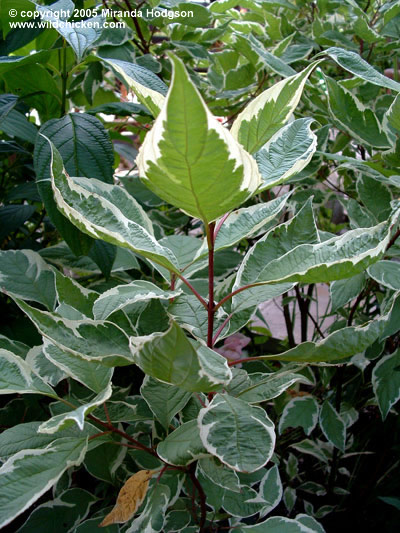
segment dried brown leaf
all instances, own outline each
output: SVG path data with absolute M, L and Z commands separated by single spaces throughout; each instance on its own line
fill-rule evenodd
M 117 498 L 116 504 L 112 510 L 99 525 L 99 527 L 103 527 L 117 523 L 124 523 L 130 519 L 135 513 L 145 498 L 150 480 L 155 471 L 153 470 L 141 470 L 130 477 L 123 486 L 120 491 Z

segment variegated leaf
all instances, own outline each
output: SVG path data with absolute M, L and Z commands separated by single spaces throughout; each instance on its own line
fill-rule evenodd
M 238 144 L 227 129 L 223 127 L 207 108 L 197 89 L 190 80 L 182 62 L 178 58 L 171 56 L 174 68 L 172 80 L 166 101 L 151 131 L 147 134 L 137 159 L 139 174 L 147 186 L 162 199 L 181 209 L 186 213 L 207 223 L 213 221 L 228 211 L 238 206 L 255 193 L 260 184 L 260 178 L 255 160 Z
M 145 375 L 145 378 L 140 389 L 141 394 L 151 410 L 163 426 L 167 429 L 172 419 L 177 413 L 183 409 L 191 397 L 191 393 L 180 388 L 160 381 L 154 378 Z
M 390 143 L 377 118 L 374 112 L 362 104 L 355 95 L 331 78 L 325 77 L 328 90 L 328 96 L 329 108 L 333 118 L 339 127 L 356 139 L 360 143 L 365 143 L 370 146 L 378 148 L 390 148 Z
M 55 313 L 46 312 L 36 309 L 21 301 L 15 300 L 18 305 L 32 321 L 43 336 L 61 349 L 87 360 L 95 360 L 109 366 L 132 364 L 132 357 L 129 350 L 128 338 L 122 329 L 110 322 L 87 319 L 81 320 L 74 320 L 66 319 Z
M 81 357 L 68 351 L 64 350 L 53 344 L 46 339 L 44 339 L 43 351 L 45 356 L 50 362 L 61 370 L 66 375 L 74 379 L 98 394 L 105 389 L 110 381 L 113 373 L 113 369 L 103 365 L 95 360 L 88 360 Z
M 179 466 L 185 466 L 200 458 L 209 455 L 204 447 L 200 439 L 198 426 L 196 419 L 183 424 L 169 434 L 164 441 L 158 444 L 157 449 L 158 456 L 167 463 Z
M 369 276 L 371 277 L 380 284 L 392 290 L 400 291 L 400 265 L 398 262 L 386 260 L 381 260 L 374 264 L 369 267 L 367 271 Z
M 86 415 L 93 411 L 97 406 L 102 404 L 111 397 L 112 391 L 111 384 L 108 384 L 107 388 L 86 404 L 82 405 L 74 410 L 64 413 L 56 415 L 41 424 L 38 429 L 38 433 L 43 433 L 52 434 L 72 425 L 74 423 L 78 426 L 80 430 L 83 430 Z
M 82 464 L 87 448 L 87 438 L 66 437 L 55 440 L 43 449 L 31 449 L 21 450 L 7 460 L 0 469 L 0 528 L 4 527 L 27 509 L 47 491 L 51 488 L 68 468 Z
M 315 61 L 299 73 L 280 81 L 262 93 L 249 104 L 237 117 L 232 126 L 231 132 L 235 139 L 251 154 L 258 152 L 271 137 L 281 128 L 286 124 L 298 104 L 305 84 L 313 69 L 317 66 L 320 61 Z
M 232 375 L 225 358 L 198 342 L 189 340 L 182 329 L 173 320 L 167 332 L 157 332 L 145 337 L 130 337 L 130 343 L 133 360 L 145 373 L 163 382 L 178 386 L 187 391 L 200 392 L 209 392 L 218 390 L 229 383 Z
M 293 121 L 276 132 L 263 148 L 256 153 L 255 156 L 263 181 L 259 190 L 261 191 L 284 183 L 297 174 L 307 166 L 316 150 L 317 144 L 317 138 L 311 129 L 313 119 L 307 118 L 302 118 Z
M 281 434 L 286 429 L 290 427 L 297 427 L 299 426 L 303 428 L 306 435 L 310 435 L 318 422 L 318 418 L 319 408 L 318 403 L 314 397 L 310 396 L 303 396 L 301 397 L 295 397 L 286 404 L 279 421 L 279 433 Z
M 346 440 L 346 426 L 340 415 L 327 399 L 322 406 L 319 416 L 320 427 L 326 438 L 336 447 L 343 451 L 345 450 Z
M 55 392 L 40 376 L 35 373 L 31 367 L 25 360 L 5 349 L 0 349 L 0 394 L 12 394 L 14 393 L 25 394 L 29 393 L 34 394 L 41 394 L 55 398 L 59 398 Z
M 241 472 L 253 472 L 259 469 L 269 461 L 273 453 L 275 442 L 274 426 L 263 409 L 249 405 L 248 403 L 225 394 L 217 394 L 206 408 L 201 409 L 198 419 L 201 440 L 207 451 L 232 469 Z
M 117 286 L 101 294 L 94 304 L 93 311 L 95 318 L 99 320 L 105 320 L 114 312 L 134 303 L 142 301 L 147 301 L 154 299 L 167 300 L 179 296 L 182 290 L 166 291 L 161 289 L 152 283 L 144 280 L 136 280 L 131 283 Z
M 173 271 L 177 271 L 177 264 L 176 259 L 171 251 L 161 246 L 154 237 L 151 221 L 142 208 L 122 187 L 107 184 L 94 179 L 80 178 L 71 178 L 65 171 L 61 157 L 54 145 L 49 141 L 52 150 L 51 169 L 52 187 L 58 207 L 65 216 L 82 231 L 97 239 L 101 239 L 116 245 L 125 247 Z
M 383 419 L 385 419 L 391 408 L 400 398 L 400 349 L 398 349 L 393 353 L 384 357 L 375 365 L 372 376 L 372 384 L 375 396 L 377 400 Z
M 154 73 L 143 67 L 134 63 L 129 63 L 125 61 L 113 58 L 108 58 L 99 56 L 104 63 L 111 66 L 134 92 L 141 103 L 145 105 L 156 118 L 165 102 L 165 95 L 167 91 L 166 85 Z
M 31 250 L 9 250 L 5 251 L 0 251 L 0 289 L 15 297 L 31 301 L 35 301 L 44 305 L 50 310 L 53 310 L 56 302 L 55 281 L 53 269 L 35 252 Z

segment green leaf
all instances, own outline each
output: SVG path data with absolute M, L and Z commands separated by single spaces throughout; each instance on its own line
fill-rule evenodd
M 33 504 L 43 494 L 56 483 L 61 476 L 68 468 L 81 464 L 87 449 L 87 438 L 78 438 L 60 438 L 49 444 L 47 448 L 22 450 L 8 459 L 0 469 L 0 527 L 4 527 Z
M 100 36 L 103 30 L 104 18 L 100 16 L 95 17 L 85 20 L 85 24 L 67 24 L 66 21 L 69 17 L 62 20 L 62 16 L 63 11 L 67 11 L 72 15 L 76 5 L 71 1 L 60 1 L 50 6 L 36 6 L 36 10 L 42 13 L 43 20 L 47 20 L 70 45 L 76 54 L 78 62 L 80 63 L 86 51 L 91 48 L 94 43 Z
M 372 384 L 375 396 L 379 406 L 383 419 L 385 419 L 391 408 L 400 398 L 400 349 L 398 349 L 393 353 L 384 357 L 375 365 L 372 375 Z
M 333 237 L 323 242 L 310 243 L 298 241 L 288 248 L 288 239 L 283 243 L 277 237 L 283 235 L 289 231 L 296 217 L 289 222 L 273 229 L 255 244 L 248 252 L 240 268 L 234 287 L 234 291 L 242 286 L 250 285 L 272 284 L 286 282 L 299 282 L 308 283 L 327 282 L 350 277 L 363 271 L 369 266 L 377 261 L 383 255 L 390 240 L 393 229 L 398 225 L 399 210 L 394 213 L 389 222 L 383 222 L 367 230 L 362 228 L 351 230 L 342 235 Z
M 262 93 L 249 104 L 237 117 L 232 126 L 231 132 L 234 138 L 251 154 L 256 153 L 286 123 L 298 104 L 305 84 L 313 69 L 317 66 L 318 62 L 314 62 L 299 73 L 280 81 Z
M 74 423 L 78 426 L 80 430 L 83 430 L 86 415 L 91 413 L 97 406 L 102 404 L 111 397 L 112 391 L 111 384 L 108 384 L 107 388 L 90 401 L 87 403 L 71 411 L 56 415 L 41 424 L 38 429 L 38 433 L 43 433 L 52 434 L 72 425 Z
M 366 81 L 380 87 L 384 87 L 399 92 L 400 90 L 400 84 L 377 71 L 366 61 L 361 58 L 358 54 L 341 48 L 331 47 L 320 53 L 318 56 L 327 55 L 343 68 L 349 72 Z
M 157 453 L 161 459 L 170 464 L 178 466 L 184 466 L 191 463 L 201 457 L 208 455 L 200 439 L 198 426 L 196 420 L 192 420 L 181 425 L 167 436 L 165 440 L 158 444 L 157 449 Z
M 49 138 L 60 153 L 65 162 L 66 171 L 73 176 L 81 176 L 98 179 L 107 183 L 113 183 L 113 168 L 114 158 L 112 146 L 108 134 L 103 125 L 97 118 L 85 113 L 71 113 L 60 119 L 53 119 L 42 125 L 35 144 L 34 163 L 38 188 L 48 214 L 62 236 L 76 255 L 86 255 L 94 242 L 76 228 L 58 211 L 51 188 L 51 166 L 52 156 L 51 147 L 43 135 Z
M 99 267 L 103 275 L 108 279 L 112 271 L 112 268 L 116 258 L 117 252 L 117 247 L 104 241 L 96 240 L 94 244 L 89 253 L 89 255 L 93 260 Z
M 105 63 L 111 66 L 118 74 L 122 79 L 135 93 L 140 102 L 149 109 L 155 118 L 159 113 L 164 104 L 165 100 L 164 96 L 167 92 L 167 88 L 157 75 L 147 69 L 136 64 L 121 60 L 103 57 L 99 55 L 100 59 Z
M 205 457 L 198 460 L 197 469 L 213 483 L 220 487 L 237 493 L 241 492 L 240 482 L 236 472 L 228 468 L 213 457 Z
M 386 113 L 385 112 L 384 125 L 386 120 L 389 125 L 396 133 L 400 134 L 400 95 L 397 95 L 393 102 Z
M 397 262 L 386 260 L 381 260 L 374 264 L 369 267 L 367 271 L 368 275 L 380 284 L 393 290 L 400 290 L 400 264 Z
M 282 498 L 282 483 L 280 478 L 278 466 L 275 465 L 267 471 L 267 474 L 263 478 L 260 484 L 259 492 L 263 497 L 266 503 L 264 503 L 261 511 L 260 512 L 260 518 L 264 517 L 269 513 L 278 505 Z
M 254 159 L 235 141 L 231 135 L 208 110 L 198 91 L 191 81 L 180 59 L 170 56 L 174 66 L 172 82 L 165 103 L 152 129 L 146 136 L 137 160 L 140 175 L 147 187 L 164 200 L 181 209 L 186 213 L 208 223 L 241 204 L 255 193 L 260 183 L 260 179 Z
M 26 363 L 30 366 L 32 370 L 50 386 L 55 387 L 61 381 L 67 377 L 65 373 L 46 358 L 44 354 L 44 346 L 35 346 L 28 351 L 25 358 Z
M 8 294 L 19 298 L 37 302 L 43 304 L 50 310 L 54 309 L 56 301 L 55 282 L 54 273 L 52 269 L 37 253 L 30 250 L 9 250 L 5 251 L 0 251 L 0 287 L 5 288 Z
M 17 305 L 27 314 L 42 335 L 60 349 L 87 360 L 95 360 L 109 366 L 132 364 L 132 357 L 129 350 L 128 338 L 122 329 L 110 322 L 96 321 L 90 319 L 78 320 L 65 319 L 56 313 L 51 313 L 38 310 L 21 301 L 16 300 Z
M 133 360 L 145 373 L 159 380 L 179 387 L 187 391 L 196 392 L 208 392 L 219 390 L 229 382 L 232 375 L 225 358 L 208 348 L 195 341 L 189 341 L 184 332 L 173 320 L 167 332 L 157 332 L 145 337 L 131 337 L 130 341 Z
M 48 533 L 62 533 L 73 530 L 87 515 L 91 507 L 98 499 L 87 491 L 79 488 L 72 488 L 65 491 L 56 498 L 37 507 L 18 531 L 21 533 L 33 533 L 44 529 Z
M 153 236 L 152 223 L 141 207 L 123 188 L 115 185 L 109 185 L 93 179 L 79 178 L 70 178 L 64 169 L 61 157 L 54 145 L 49 141 L 52 151 L 51 173 L 53 190 L 58 207 L 69 220 L 80 229 L 95 238 L 102 239 L 113 244 L 125 247 L 148 258 L 161 265 L 173 271 L 177 271 L 176 259 L 171 251 L 160 245 Z
M 162 425 L 163 425 L 167 430 L 172 419 L 177 413 L 183 409 L 193 394 L 180 388 L 160 381 L 151 377 L 146 376 L 140 389 L 141 394 L 151 410 Z
M 141 280 L 136 280 L 131 283 L 117 286 L 105 292 L 98 298 L 93 307 L 93 311 L 95 319 L 103 320 L 107 319 L 114 312 L 134 303 L 142 301 L 147 301 L 154 299 L 167 300 L 181 295 L 181 290 L 169 291 L 165 291 L 150 282 Z
M 306 118 L 302 118 L 293 121 L 276 132 L 265 145 L 262 149 L 257 152 L 255 156 L 263 182 L 259 190 L 264 190 L 284 183 L 297 174 L 307 166 L 316 150 L 317 144 L 317 138 L 311 129 L 311 125 L 314 119 Z
M 359 143 L 378 148 L 386 148 L 390 147 L 390 143 L 379 122 L 374 112 L 362 104 L 355 95 L 331 78 L 325 76 L 328 92 L 328 96 L 329 108 L 333 118 L 339 128 L 343 130 L 356 139 Z
M 52 363 L 60 369 L 68 376 L 74 379 L 98 394 L 106 388 L 111 379 L 114 370 L 105 366 L 93 360 L 87 360 L 65 350 L 60 349 L 59 347 L 51 343 L 45 339 L 44 344 L 44 353 L 46 358 Z
M 249 405 L 248 403 L 225 394 L 217 394 L 213 399 L 210 405 L 200 411 L 198 419 L 201 440 L 207 451 L 218 458 L 222 462 L 234 470 L 241 472 L 253 472 L 259 469 L 269 461 L 272 455 L 275 443 L 275 435 L 272 423 L 263 409 Z
M 6 116 L 1 118 L 0 126 L 0 130 L 5 133 L 11 137 L 16 137 L 24 141 L 34 144 L 36 139 L 38 130 L 36 126 L 32 123 L 28 121 L 25 115 L 14 109 L 9 111 Z
M 311 396 L 306 396 L 302 397 L 295 397 L 286 404 L 279 421 L 279 433 L 282 434 L 284 430 L 290 427 L 302 427 L 306 435 L 310 435 L 317 424 L 318 420 L 319 407 L 315 398 Z
M 41 394 L 55 398 L 59 398 L 50 386 L 36 374 L 25 360 L 4 349 L 0 349 L 0 394 L 10 394 L 14 393 L 25 394 Z
M 21 230 L 25 222 L 34 214 L 36 210 L 36 206 L 32 205 L 6 205 L 0 207 L 0 241 L 3 241 L 3 239 L 21 227 Z

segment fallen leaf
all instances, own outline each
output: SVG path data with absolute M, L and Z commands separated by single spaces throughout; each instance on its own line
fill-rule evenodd
M 130 519 L 135 513 L 145 498 L 150 480 L 155 471 L 153 470 L 141 470 L 130 477 L 123 486 L 120 491 L 117 498 L 116 504 L 112 510 L 99 525 L 99 527 L 103 527 L 117 523 L 124 523 Z

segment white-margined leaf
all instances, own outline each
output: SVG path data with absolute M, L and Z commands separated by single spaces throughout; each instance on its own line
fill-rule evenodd
M 224 221 L 218 232 L 215 242 L 215 251 L 230 247 L 244 239 L 257 234 L 265 226 L 279 215 L 285 206 L 290 196 L 290 193 L 264 203 L 258 204 L 243 208 L 233 211 Z
M 263 522 L 253 525 L 242 525 L 234 529 L 239 533 L 264 533 L 268 530 L 268 533 L 316 533 L 315 529 L 309 527 L 304 525 L 299 521 L 283 517 L 275 516 Z
M 382 74 L 376 70 L 366 61 L 354 52 L 336 47 L 330 47 L 319 54 L 320 56 L 327 55 L 340 65 L 344 69 L 362 79 L 379 87 L 385 87 L 400 93 L 400 83 L 397 82 Z
M 167 332 L 158 332 L 142 337 L 131 337 L 130 342 L 133 360 L 145 373 L 163 382 L 178 386 L 187 391 L 198 392 L 208 392 L 219 390 L 231 380 L 232 375 L 225 358 L 198 342 L 189 340 L 184 332 L 173 320 Z
M 309 118 L 300 118 L 286 125 L 276 132 L 264 146 L 255 155 L 259 170 L 263 181 L 259 190 L 261 191 L 284 183 L 297 174 L 307 166 L 316 150 L 317 146 L 317 138 L 311 129 L 313 119 Z
M 250 403 L 260 403 L 275 398 L 281 394 L 295 383 L 304 383 L 309 385 L 313 385 L 306 376 L 296 372 L 294 367 L 292 370 L 283 368 L 282 370 L 272 373 L 256 373 L 248 375 L 249 381 L 236 393 L 232 393 L 228 387 L 229 393 L 241 399 Z
M 151 410 L 163 426 L 167 429 L 172 419 L 177 413 L 183 409 L 191 397 L 191 393 L 176 386 L 164 383 L 152 377 L 146 376 L 140 389 L 141 394 Z
M 381 260 L 374 264 L 369 267 L 367 271 L 368 275 L 380 284 L 392 290 L 400 291 L 400 263 L 393 261 L 385 260 Z
M 164 524 L 166 511 L 170 501 L 171 493 L 170 488 L 160 482 L 154 485 L 153 489 L 147 493 L 147 495 L 144 508 L 139 516 L 135 518 L 130 526 L 126 531 L 126 533 L 140 533 L 144 532 L 149 533 L 161 533 Z
M 205 476 L 218 486 L 233 492 L 240 493 L 240 481 L 235 471 L 227 467 L 217 459 L 213 457 L 205 457 L 198 460 L 197 469 Z
M 75 531 L 75 527 L 86 517 L 93 504 L 98 501 L 97 497 L 85 490 L 78 488 L 71 488 L 66 490 L 54 499 L 44 503 L 36 508 L 30 515 L 28 519 L 18 531 L 21 533 L 31 533 L 36 530 L 41 529 L 49 533 L 59 533 L 61 522 L 66 531 Z
M 93 391 L 99 393 L 106 388 L 111 379 L 113 373 L 113 369 L 103 365 L 95 360 L 88 360 L 60 348 L 46 339 L 44 339 L 43 351 L 46 358 L 54 365 L 60 369 L 63 373 L 79 382 Z
M 331 78 L 325 77 L 328 90 L 328 96 L 329 108 L 334 119 L 338 127 L 348 133 L 359 142 L 377 148 L 390 148 L 390 143 L 383 129 L 374 112 L 369 108 L 363 105 L 354 94 Z
M 340 415 L 327 399 L 325 400 L 321 408 L 319 415 L 319 421 L 321 429 L 327 439 L 336 447 L 343 451 L 345 450 L 346 438 L 346 425 Z
M 331 300 L 331 311 L 334 312 L 341 308 L 359 295 L 365 284 L 366 276 L 364 272 L 363 272 L 350 278 L 346 278 L 342 280 L 337 280 L 332 282 L 329 287 Z
M 269 513 L 278 505 L 282 497 L 282 485 L 277 466 L 274 466 L 267 471 L 263 470 L 265 474 L 262 478 L 259 486 L 258 491 L 246 485 L 242 485 L 239 495 L 231 490 L 226 490 L 224 494 L 223 503 L 223 508 L 232 515 L 238 517 L 248 517 L 259 513 L 261 518 L 265 517 Z
M 0 528 L 5 526 L 31 506 L 37 499 L 56 483 L 61 476 L 68 468 L 82 464 L 87 448 L 87 437 L 79 438 L 66 437 L 55 440 L 43 449 L 30 449 L 22 450 L 9 458 L 0 469 Z
M 56 302 L 55 279 L 53 269 L 35 252 L 31 250 L 8 250 L 4 251 L 0 251 L 0 287 L 11 295 L 25 300 L 34 301 L 45 305 L 48 309 L 53 310 Z
M 182 291 L 180 290 L 169 291 L 161 289 L 152 283 L 144 280 L 136 280 L 128 284 L 119 285 L 101 294 L 94 304 L 93 311 L 95 319 L 100 320 L 105 320 L 113 313 L 129 305 L 142 301 L 148 301 L 152 299 L 156 299 L 167 300 L 179 296 Z
M 134 252 L 140 254 L 173 271 L 177 271 L 176 259 L 171 251 L 161 246 L 154 237 L 151 222 L 140 205 L 121 186 L 109 185 L 94 179 L 80 178 L 73 179 L 69 177 L 64 168 L 61 157 L 54 145 L 49 141 L 52 149 L 51 172 L 53 190 L 58 207 L 65 216 L 82 231 L 97 239 L 128 248 Z
M 164 441 L 158 444 L 157 449 L 157 453 L 159 457 L 168 463 L 178 466 L 185 466 L 200 458 L 209 455 L 201 442 L 199 434 L 199 429 L 196 419 L 183 424 L 169 434 Z
M 222 462 L 233 469 L 240 472 L 253 472 L 259 469 L 269 461 L 273 453 L 275 442 L 274 426 L 263 409 L 249 405 L 248 403 L 225 394 L 217 394 L 210 405 L 200 411 L 198 419 L 201 440 L 209 453 L 217 457 Z
M 89 318 L 93 318 L 93 310 L 92 312 L 93 305 L 99 295 L 97 292 L 84 287 L 72 278 L 65 276 L 59 271 L 55 269 L 56 281 L 56 288 L 57 298 L 59 305 L 55 312 L 59 312 L 60 306 L 69 306 L 83 315 Z
M 55 398 L 59 398 L 54 390 L 40 376 L 36 374 L 30 366 L 25 360 L 5 349 L 0 349 L 0 394 L 11 394 L 15 393 L 24 394 L 41 394 Z
M 65 373 L 45 356 L 44 351 L 44 346 L 35 346 L 28 351 L 25 358 L 26 362 L 34 372 L 48 384 L 53 387 L 68 376 Z
M 249 250 L 239 270 L 234 289 L 247 285 L 257 285 L 287 282 L 297 282 L 312 283 L 333 281 L 358 274 L 377 261 L 384 253 L 393 233 L 394 228 L 398 225 L 400 210 L 397 210 L 388 222 L 383 222 L 371 228 L 366 232 L 363 228 L 351 230 L 342 235 L 333 237 L 323 242 L 309 243 L 302 244 L 299 240 L 297 246 L 293 239 L 290 247 L 284 249 L 284 245 L 276 238 L 286 229 L 284 224 L 273 229 Z M 288 230 L 291 226 L 293 219 L 288 224 Z
M 316 399 L 312 396 L 304 396 L 300 397 L 296 397 L 289 401 L 285 406 L 279 421 L 279 433 L 281 434 L 286 429 L 290 427 L 302 427 L 306 435 L 310 435 L 318 422 L 319 407 Z
M 253 154 L 262 148 L 281 127 L 285 125 L 291 115 L 297 106 L 305 84 L 309 76 L 318 63 L 318 60 L 307 67 L 299 73 L 278 82 L 251 101 L 235 120 L 232 126 L 231 132 L 234 138 L 238 140 L 248 152 Z
M 279 354 L 275 355 L 260 356 L 260 360 L 265 359 L 275 359 L 285 361 L 316 363 L 321 362 L 331 362 L 349 358 L 358 353 L 362 352 L 376 341 L 380 337 L 386 338 L 387 328 L 390 328 L 389 335 L 398 329 L 397 324 L 392 323 L 397 321 L 396 311 L 397 296 L 392 303 L 387 313 L 363 325 L 345 327 L 333 332 L 323 339 L 317 342 L 309 341 L 304 342 L 289 350 Z M 392 311 L 394 314 L 392 318 Z
M 158 115 L 165 102 L 165 95 L 167 92 L 167 87 L 158 76 L 149 70 L 137 64 L 112 58 L 108 58 L 99 56 L 104 63 L 111 66 L 131 89 L 133 90 L 140 102 L 146 106 L 155 117 Z
M 87 403 L 71 411 L 61 414 L 56 415 L 41 424 L 38 429 L 38 433 L 44 433 L 53 434 L 74 424 L 74 423 L 78 426 L 80 430 L 83 430 L 86 415 L 93 411 L 97 406 L 102 404 L 111 397 L 112 391 L 111 383 L 109 384 L 106 389 Z
M 61 349 L 88 360 L 95 360 L 109 366 L 132 364 L 132 357 L 129 350 L 128 338 L 122 329 L 110 322 L 87 319 L 81 320 L 74 320 L 66 319 L 55 313 L 46 312 L 36 309 L 21 301 L 16 300 L 17 304 L 32 321 L 43 336 Z
M 381 412 L 383 420 L 385 419 L 390 409 L 400 398 L 400 349 L 398 349 L 393 353 L 385 356 L 378 362 L 374 368 L 372 376 L 372 384 L 375 396 Z
M 215 220 L 231 209 L 236 208 L 256 192 L 261 182 L 255 161 L 209 111 L 197 89 L 191 81 L 180 59 L 171 56 L 174 68 L 172 80 L 166 101 L 151 131 L 147 134 L 138 156 L 137 163 L 141 177 L 148 188 L 164 200 L 181 209 L 186 213 L 207 223 Z

